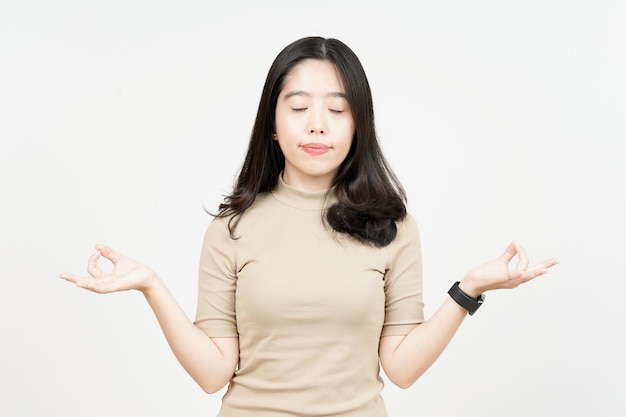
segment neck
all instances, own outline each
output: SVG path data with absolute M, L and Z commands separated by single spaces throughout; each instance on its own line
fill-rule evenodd
M 302 191 L 309 192 L 323 191 L 331 188 L 334 177 L 331 174 L 319 176 L 307 176 L 305 177 L 291 174 L 286 171 L 282 173 L 282 178 L 285 183 L 291 187 Z

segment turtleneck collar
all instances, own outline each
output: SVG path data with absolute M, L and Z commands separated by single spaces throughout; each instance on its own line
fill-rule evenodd
M 334 187 L 330 189 L 311 192 L 303 191 L 295 188 L 285 183 L 281 174 L 279 176 L 277 184 L 272 192 L 272 196 L 277 200 L 282 203 L 293 208 L 304 210 L 318 211 L 327 208 L 335 202 L 336 198 L 334 192 Z

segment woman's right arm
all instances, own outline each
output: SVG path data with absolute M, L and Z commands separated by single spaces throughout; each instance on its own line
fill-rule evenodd
M 123 256 L 105 245 L 96 245 L 96 252 L 89 258 L 88 269 L 90 277 L 64 273 L 60 277 L 82 288 L 99 293 L 107 293 L 135 289 L 143 293 L 157 319 L 169 345 L 177 359 L 198 385 L 207 393 L 214 393 L 227 384 L 234 374 L 239 359 L 239 346 L 237 337 L 211 338 L 191 322 L 162 281 L 149 267 Z M 97 265 L 100 256 L 108 259 L 113 265 L 113 271 L 105 274 Z

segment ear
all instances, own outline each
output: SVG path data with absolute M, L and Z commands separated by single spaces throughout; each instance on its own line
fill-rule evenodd
M 273 133 L 273 139 L 277 141 L 277 134 L 275 133 Z

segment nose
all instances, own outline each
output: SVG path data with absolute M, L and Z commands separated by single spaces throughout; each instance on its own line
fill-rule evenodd
M 327 125 L 326 116 L 322 108 L 318 105 L 313 108 L 310 112 L 309 124 L 308 129 L 310 134 L 325 134 L 328 130 Z

